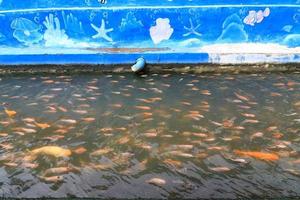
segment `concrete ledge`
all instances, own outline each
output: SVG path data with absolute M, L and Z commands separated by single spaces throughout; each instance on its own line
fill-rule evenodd
M 272 64 L 256 64 L 232 65 L 198 64 L 148 64 L 146 73 L 209 73 L 251 73 L 274 72 L 300 72 L 299 64 L 295 63 L 283 64 L 278 64 L 274 63 Z M 98 73 L 132 73 L 131 69 L 131 65 L 88 65 L 84 64 L 68 65 L 54 65 L 45 64 L 41 65 L 4 65 L 0 66 L 0 75 L 17 74 L 76 74 L 81 73 L 79 74 L 89 73 L 93 74 Z

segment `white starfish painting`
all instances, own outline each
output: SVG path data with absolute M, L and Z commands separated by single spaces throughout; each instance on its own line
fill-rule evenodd
M 202 36 L 202 34 L 198 32 L 197 31 L 197 30 L 200 26 L 202 24 L 198 24 L 195 28 L 194 25 L 191 19 L 189 19 L 190 23 L 190 28 L 189 28 L 185 26 L 184 25 L 184 29 L 188 31 L 188 32 L 182 35 L 185 37 L 193 34 L 198 36 Z
M 95 39 L 99 38 L 102 38 L 107 41 L 112 42 L 113 42 L 113 39 L 106 34 L 110 32 L 111 32 L 115 29 L 112 28 L 108 29 L 105 28 L 105 22 L 102 18 L 102 22 L 100 28 L 96 27 L 94 24 L 91 24 L 92 27 L 96 32 L 97 30 L 97 34 L 91 37 Z

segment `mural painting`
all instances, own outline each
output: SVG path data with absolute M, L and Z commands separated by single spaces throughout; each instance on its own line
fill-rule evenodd
M 101 53 L 106 54 L 105 49 L 115 48 L 120 52 L 126 53 L 128 48 L 135 48 L 137 52 L 144 52 L 147 48 L 150 54 L 153 49 L 160 50 L 164 53 L 176 52 L 185 53 L 207 53 L 211 59 L 214 52 L 210 50 L 217 46 L 219 50 L 231 53 L 231 49 L 243 47 L 247 44 L 255 48 L 262 47 L 268 52 L 277 51 L 287 53 L 299 54 L 300 36 L 300 12 L 297 3 L 290 6 L 286 1 L 284 5 L 275 2 L 271 4 L 261 4 L 264 2 L 255 2 L 249 5 L 242 5 L 235 1 L 231 2 L 232 6 L 224 4 L 220 1 L 213 3 L 201 1 L 183 1 L 180 7 L 176 1 L 167 1 L 161 4 L 153 2 L 151 4 L 133 1 L 109 1 L 105 2 L 88 0 L 71 2 L 61 1 L 49 1 L 46 5 L 40 1 L 25 4 L 20 1 L 15 5 L 12 0 L 1 0 L 0 21 L 2 25 L 0 31 L 1 54 L 10 55 L 22 54 L 26 52 L 38 52 L 38 54 L 60 53 L 65 54 L 79 54 L 83 53 L 90 54 Z M 206 62 L 218 61 L 213 59 Z M 291 59 L 297 58 L 294 55 Z M 283 19 L 278 22 L 278 18 Z M 276 49 L 272 48 L 276 44 Z

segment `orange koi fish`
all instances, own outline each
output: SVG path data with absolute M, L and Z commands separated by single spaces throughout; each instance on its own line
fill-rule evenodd
M 235 150 L 234 153 L 239 155 L 242 156 L 247 156 L 267 161 L 277 161 L 279 158 L 280 157 L 276 154 L 272 153 L 268 153 L 252 151 L 247 151 Z
M 57 158 L 62 157 L 69 157 L 73 154 L 72 153 L 69 149 L 65 149 L 57 146 L 43 146 L 45 147 L 38 148 L 31 151 L 30 150 L 30 154 L 34 156 L 41 155 L 46 155 L 53 156 Z
M 234 93 L 236 97 L 243 101 L 250 101 L 250 99 L 248 97 L 244 96 L 241 95 L 235 92 L 236 93 Z
M 50 125 L 46 123 L 40 123 L 34 122 L 36 126 L 37 126 L 42 129 L 45 129 L 50 127 Z
M 16 111 L 12 110 L 5 109 L 5 113 L 10 117 L 14 117 L 17 113 Z
M 151 108 L 147 106 L 135 106 L 135 108 L 142 110 L 151 110 Z

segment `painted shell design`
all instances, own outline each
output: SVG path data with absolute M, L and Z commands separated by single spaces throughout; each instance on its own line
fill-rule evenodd
M 14 20 L 13 20 L 11 24 L 11 28 L 14 29 L 13 35 L 15 39 L 19 40 L 18 41 L 23 43 L 27 45 L 40 42 L 43 38 L 43 35 L 39 32 L 41 28 L 41 27 L 30 20 L 25 18 L 18 18 Z

